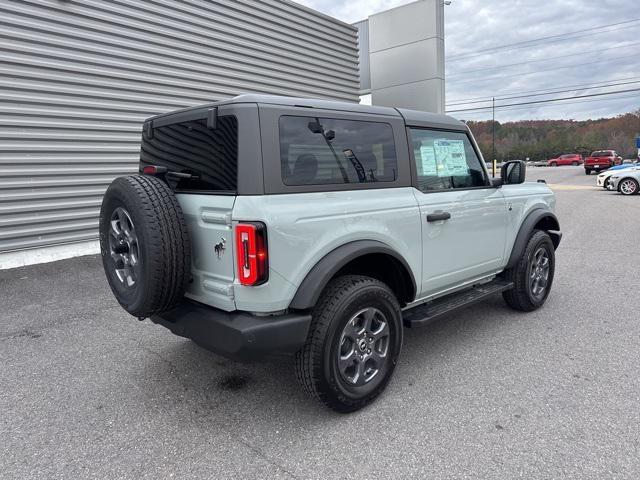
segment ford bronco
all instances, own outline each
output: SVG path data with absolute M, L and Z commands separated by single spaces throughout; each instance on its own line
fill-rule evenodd
M 371 402 L 388 384 L 400 355 L 404 328 L 414 328 L 500 292 L 509 306 L 526 313 L 544 305 L 554 279 L 555 251 L 561 239 L 553 192 L 543 183 L 525 183 L 525 163 L 516 160 L 502 165 L 500 178 L 491 178 L 467 125 L 447 116 L 408 110 L 318 100 L 246 94 L 233 99 L 156 116 L 143 123 L 139 174 L 114 179 L 104 197 L 100 217 L 100 240 L 104 270 L 113 293 L 125 310 L 139 319 L 148 319 L 221 355 L 240 360 L 259 359 L 272 354 L 293 354 L 297 378 L 308 392 L 338 412 L 352 412 Z

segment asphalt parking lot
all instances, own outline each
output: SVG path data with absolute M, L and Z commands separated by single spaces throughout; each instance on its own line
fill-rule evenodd
M 564 238 L 558 253 L 554 287 L 545 308 L 530 314 L 514 313 L 498 298 L 421 329 L 407 331 L 401 362 L 386 393 L 371 407 L 349 416 L 338 415 L 307 398 L 297 384 L 288 358 L 252 365 L 237 364 L 210 353 L 148 321 L 140 322 L 127 315 L 116 303 L 104 279 L 98 257 L 88 257 L 0 272 L 0 439 L 0 477 L 4 479 L 104 478 L 309 478 L 560 479 L 640 479 L 640 278 L 639 272 L 640 197 L 627 197 L 595 188 L 595 176 L 585 176 L 581 167 L 529 168 L 528 179 L 545 178 L 556 191 Z

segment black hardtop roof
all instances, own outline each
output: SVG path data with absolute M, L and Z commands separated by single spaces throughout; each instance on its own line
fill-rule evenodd
M 165 113 L 151 117 L 147 121 L 159 119 L 181 113 L 204 111 L 210 108 L 225 105 L 248 103 L 277 105 L 284 106 L 313 108 L 376 115 L 403 117 L 408 126 L 421 126 L 457 130 L 467 130 L 467 126 L 462 122 L 450 116 L 427 112 L 407 109 L 366 105 L 350 102 L 284 96 L 257 94 L 243 94 L 233 98 Z

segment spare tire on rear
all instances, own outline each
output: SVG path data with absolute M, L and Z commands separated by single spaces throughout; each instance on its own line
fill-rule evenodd
M 105 193 L 101 207 L 99 228 L 101 251 L 104 269 L 110 286 L 117 300 L 127 312 L 139 318 L 145 318 L 157 313 L 171 309 L 182 300 L 190 275 L 190 244 L 183 212 L 174 194 L 167 184 L 155 177 L 138 175 L 115 178 Z

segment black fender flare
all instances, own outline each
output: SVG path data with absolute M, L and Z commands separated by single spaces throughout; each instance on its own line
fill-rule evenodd
M 545 228 L 541 228 L 548 232 L 556 249 L 559 245 L 562 235 L 557 217 L 551 212 L 542 208 L 538 208 L 531 211 L 525 218 L 521 225 L 515 240 L 513 246 L 506 268 L 510 268 L 515 266 L 525 249 L 528 241 L 533 231 L 541 221 L 545 223 Z
M 388 255 L 394 258 L 403 266 L 412 282 L 412 298 L 416 296 L 416 281 L 408 262 L 397 252 L 389 246 L 381 242 L 373 240 L 360 240 L 347 243 L 333 250 L 323 257 L 308 273 L 299 286 L 289 306 L 293 309 L 308 309 L 314 307 L 320 295 L 328 283 L 339 270 L 353 260 L 364 255 L 375 253 L 380 253 Z

